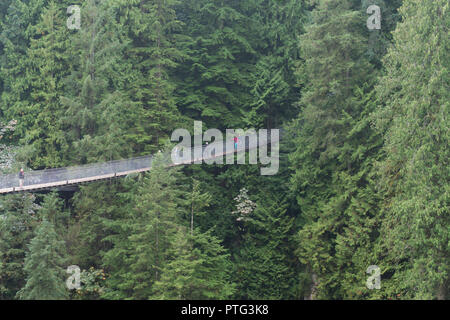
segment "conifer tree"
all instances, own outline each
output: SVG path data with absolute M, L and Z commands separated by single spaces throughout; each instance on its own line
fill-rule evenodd
M 124 129 L 132 125 L 127 120 L 127 111 L 135 106 L 124 92 L 124 85 L 127 81 L 127 64 L 123 63 L 123 56 L 127 40 L 123 35 L 119 25 L 115 20 L 114 8 L 109 3 L 96 0 L 85 1 L 82 11 L 83 27 L 74 35 L 72 48 L 76 53 L 78 62 L 70 76 L 65 80 L 68 88 L 67 93 L 59 99 L 66 110 L 64 115 L 60 120 L 62 128 L 66 132 L 65 139 L 70 147 L 65 156 L 67 161 L 78 164 L 101 160 L 114 160 L 131 154 L 131 149 L 126 140 Z
M 127 32 L 130 42 L 126 49 L 127 61 L 129 65 L 128 73 L 132 80 L 126 87 L 127 95 L 133 100 L 133 108 L 128 108 L 127 113 L 131 126 L 127 128 L 125 134 L 136 152 L 155 153 L 163 146 L 173 130 L 179 126 L 180 116 L 176 104 L 174 92 L 176 85 L 173 76 L 179 63 L 185 58 L 186 53 L 180 51 L 179 44 L 182 40 L 181 32 L 184 26 L 179 20 L 174 8 L 180 3 L 176 0 L 153 0 L 151 1 L 124 1 L 116 4 L 116 8 L 121 14 L 120 27 Z
M 71 218 L 71 222 L 70 235 L 68 235 L 68 249 L 71 251 L 74 263 L 85 269 L 93 268 L 101 268 L 103 261 L 103 255 L 111 249 L 112 245 L 108 237 L 115 233 L 115 229 L 121 228 L 120 224 L 124 216 L 128 215 L 131 209 L 129 198 L 137 189 L 129 186 L 130 182 L 116 181 L 112 182 L 101 182 L 89 185 L 83 186 L 79 192 L 74 196 L 73 201 L 74 214 Z
M 291 181 L 305 223 L 299 233 L 297 254 L 314 279 L 313 289 L 317 294 L 316 298 L 355 298 L 364 287 L 365 271 L 369 265 L 376 264 L 373 248 L 376 237 L 375 227 L 380 219 L 377 208 L 377 196 L 373 183 L 372 168 L 381 144 L 380 136 L 371 129 L 369 116 L 375 107 L 373 89 L 377 73 L 367 54 L 368 46 L 368 34 L 365 11 L 361 11 L 359 1 L 334 1 L 324 0 L 318 2 L 312 13 L 312 24 L 306 28 L 306 33 L 300 37 L 302 54 L 305 61 L 304 70 L 307 84 L 300 100 L 301 112 L 297 122 L 297 150 L 290 156 L 295 172 Z
M 12 168 L 15 164 L 15 157 L 17 153 L 18 147 L 11 141 L 11 137 L 15 129 L 18 120 L 10 120 L 8 124 L 0 122 L 0 170 L 6 172 Z
M 136 182 L 136 177 L 129 177 L 118 183 L 97 187 L 99 193 L 96 198 L 102 201 L 95 201 L 91 196 L 95 191 L 87 188 L 83 190 L 84 196 L 79 198 L 78 208 L 82 210 L 81 221 L 80 243 L 75 245 L 82 266 L 100 266 L 105 269 L 108 275 L 105 281 L 107 290 L 102 294 L 102 298 L 111 299 L 124 299 L 131 298 L 134 289 L 128 280 L 131 262 L 130 257 L 133 247 L 129 238 L 132 233 L 132 227 L 133 215 L 136 205 L 134 200 L 142 181 Z M 108 195 L 110 190 L 114 190 L 113 196 Z M 89 210 L 95 203 L 95 211 Z M 96 236 L 92 237 L 93 232 Z
M 203 233 L 198 227 L 194 227 L 194 216 L 201 216 L 205 214 L 204 209 L 210 205 L 211 197 L 208 192 L 202 193 L 200 187 L 200 183 L 194 179 L 192 192 L 185 193 L 187 198 L 183 204 L 190 217 L 190 230 L 188 235 L 187 228 L 179 223 L 177 233 L 170 238 L 170 243 L 167 253 L 167 261 L 162 268 L 160 280 L 155 282 L 153 298 L 164 299 L 224 299 L 231 296 L 234 292 L 234 285 L 230 279 L 231 273 L 229 255 L 226 250 L 221 244 L 219 239 L 212 234 L 212 230 Z
M 7 196 L 2 198 L 0 204 L 0 299 L 14 299 L 17 293 L 25 284 L 26 275 L 23 268 L 28 245 L 33 236 L 33 232 L 36 227 L 37 221 L 37 211 L 39 207 L 35 202 L 35 197 L 31 194 L 20 194 Z
M 45 196 L 44 197 L 39 213 L 40 218 L 48 220 L 53 226 L 59 237 L 64 237 L 66 234 L 66 229 L 68 222 L 68 213 L 64 212 L 62 199 L 58 198 L 58 192 L 54 191 L 53 192 Z
M 191 298 L 194 299 L 229 299 L 235 295 L 236 291 L 236 282 L 233 278 L 232 270 L 231 257 L 228 249 L 224 247 L 220 239 L 213 235 L 213 230 L 202 232 L 198 229 L 194 234 L 193 242 L 194 250 L 196 249 L 198 253 L 195 258 L 202 262 L 197 266 L 195 276 L 196 280 L 195 285 Z
M 449 273 L 449 161 L 450 157 L 449 148 L 449 90 L 450 80 L 448 69 L 450 62 L 449 49 L 450 43 L 448 38 L 450 9 L 448 1 L 435 1 L 411 0 L 404 2 L 400 10 L 403 19 L 393 34 L 394 44 L 384 60 L 386 75 L 381 78 L 377 91 L 382 107 L 375 113 L 377 126 L 384 135 L 384 158 L 377 167 L 381 175 L 380 186 L 384 196 L 383 207 L 384 217 L 381 232 L 383 243 L 382 248 L 389 252 L 385 257 L 385 267 L 392 276 L 386 282 L 387 289 L 392 294 L 397 294 L 402 298 L 431 299 L 448 299 Z
M 199 180 L 193 179 L 192 193 L 188 195 L 187 204 L 188 208 L 190 208 L 190 227 L 191 235 L 193 235 L 194 227 L 194 216 L 200 216 L 205 214 L 203 209 L 209 206 L 211 199 L 211 195 L 207 192 L 202 193 Z
M 29 89 L 31 80 L 27 71 L 28 65 L 26 56 L 30 43 L 30 36 L 32 33 L 32 26 L 38 22 L 46 2 L 45 0 L 12 0 L 7 10 L 7 13 L 2 21 L 2 32 L 0 36 L 0 41 L 2 46 L 1 67 L 1 79 L 3 89 L 1 93 L 1 107 L 2 115 L 9 120 L 18 120 L 15 136 L 19 138 L 23 138 L 26 132 L 33 124 L 38 111 L 30 107 L 31 98 Z
M 154 288 L 155 294 L 154 298 L 163 299 L 187 299 L 191 300 L 216 299 L 228 299 L 235 291 L 235 286 L 231 281 L 230 263 L 229 256 L 220 243 L 220 240 L 213 236 L 210 231 L 202 234 L 197 228 L 193 236 L 187 235 L 187 229 L 181 227 L 171 240 L 170 248 L 168 250 L 168 259 L 161 271 L 161 279 L 155 282 Z
M 57 167 L 62 165 L 62 156 L 69 150 L 64 141 L 64 136 L 59 124 L 59 120 L 63 114 L 63 110 L 59 100 L 60 95 L 64 93 L 65 88 L 63 79 L 70 73 L 72 57 L 69 49 L 70 37 L 65 18 L 62 14 L 62 8 L 51 0 L 47 8 L 45 8 L 38 23 L 30 28 L 30 47 L 27 52 L 26 63 L 28 67 L 27 74 L 29 78 L 30 102 L 28 106 L 35 114 L 34 122 L 28 129 L 22 141 L 26 141 L 29 154 L 22 155 L 36 168 L 49 167 Z
M 246 10 L 251 11 L 254 6 L 253 2 L 249 8 L 248 4 L 240 1 L 225 2 L 227 1 L 190 0 L 183 2 L 182 9 L 187 31 L 190 39 L 183 42 L 183 52 L 189 52 L 188 58 L 178 70 L 181 84 L 176 93 L 179 97 L 177 103 L 184 114 L 195 119 L 203 119 L 208 122 L 209 126 L 217 128 L 233 128 L 242 124 L 242 112 L 249 106 L 251 99 L 252 73 L 257 57 L 255 49 L 255 23 L 246 14 Z
M 24 269 L 27 275 L 25 286 L 16 295 L 23 300 L 59 300 L 68 298 L 68 293 L 65 284 L 65 271 L 63 267 L 64 263 L 65 246 L 63 241 L 59 240 L 54 228 L 53 224 L 45 218 L 37 229 L 36 235 L 32 240 L 25 260 Z
M 172 169 L 168 170 L 162 167 L 155 166 L 151 173 L 144 181 L 136 199 L 136 207 L 135 211 L 137 215 L 132 224 L 132 233 L 129 237 L 133 249 L 130 266 L 131 272 L 131 278 L 134 284 L 134 296 L 139 297 L 145 294 L 145 298 L 150 297 L 152 282 L 160 280 L 161 270 L 167 260 L 167 250 L 170 244 L 170 239 L 176 232 L 179 215 L 177 208 L 176 169 Z
M 295 262 L 289 257 L 294 247 L 293 236 L 293 219 L 286 214 L 287 205 L 278 202 L 266 200 L 254 207 L 250 206 L 239 206 L 241 213 L 237 218 L 237 223 L 243 231 L 240 248 L 235 257 L 236 263 L 236 274 L 237 294 L 239 299 L 291 299 L 298 296 L 298 286 Z
M 196 258 L 196 253 L 193 249 L 192 242 L 184 228 L 180 228 L 173 237 L 170 246 L 167 251 L 167 260 L 161 269 L 161 278 L 155 282 L 153 288 L 154 293 L 153 298 L 160 299 L 175 299 L 179 300 L 188 299 L 192 299 L 196 286 L 195 270 L 202 261 Z
M 306 18 L 306 3 L 302 0 L 275 1 L 257 0 L 248 11 L 251 18 L 257 26 L 258 35 L 254 38 L 258 40 L 257 47 L 259 58 L 253 75 L 251 92 L 252 98 L 249 112 L 242 114 L 248 127 L 278 128 L 284 120 L 293 118 L 298 112 L 295 102 L 299 99 L 300 86 L 295 84 L 295 71 L 300 61 L 300 48 L 298 37 L 304 32 L 303 28 Z
M 179 207 L 182 203 L 178 184 L 180 179 L 179 168 L 163 168 L 161 162 L 161 156 L 155 156 L 152 162 L 152 171 L 145 175 L 134 195 L 131 196 L 131 213 L 121 220 L 122 227 L 119 231 L 123 233 L 114 237 L 110 237 L 112 241 L 116 239 L 121 239 L 121 243 L 115 243 L 115 247 L 106 253 L 106 262 L 115 261 L 117 265 L 110 266 L 109 262 L 105 267 L 112 270 L 113 283 L 117 285 L 108 296 L 115 297 L 125 296 L 135 299 L 149 299 L 153 293 L 152 288 L 154 282 L 161 279 L 161 271 L 167 260 L 167 251 L 170 246 L 170 241 L 177 231 L 180 221 Z M 120 259 L 116 259 L 119 252 L 127 255 Z M 120 271 L 120 275 L 114 274 L 115 270 Z

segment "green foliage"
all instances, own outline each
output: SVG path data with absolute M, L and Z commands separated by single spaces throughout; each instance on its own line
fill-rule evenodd
M 107 290 L 104 285 L 107 275 L 105 274 L 103 269 L 95 269 L 92 267 L 87 270 L 82 270 L 80 274 L 80 283 L 81 287 L 72 293 L 72 299 L 77 300 L 99 300 L 101 295 Z
M 255 24 L 246 13 L 250 12 L 255 6 L 253 2 L 232 1 L 228 2 L 201 0 L 184 1 L 181 9 L 185 17 L 182 21 L 186 24 L 187 35 L 191 38 L 185 39 L 182 43 L 182 50 L 188 53 L 186 60 L 179 68 L 179 79 L 180 85 L 177 91 L 179 108 L 184 114 L 195 119 L 203 119 L 216 128 L 231 128 L 242 123 L 241 116 L 246 107 L 250 103 L 251 77 L 257 57 L 255 50 Z
M 119 12 L 120 16 L 117 17 L 121 29 L 127 32 L 129 43 L 126 49 L 126 59 L 128 66 L 126 70 L 128 81 L 125 90 L 133 104 L 125 109 L 121 110 L 120 114 L 126 113 L 127 128 L 123 135 L 133 147 L 134 152 L 156 152 L 162 147 L 173 130 L 180 124 L 181 118 L 175 103 L 174 91 L 177 85 L 173 78 L 173 74 L 180 62 L 186 59 L 187 53 L 180 50 L 180 44 L 186 36 L 181 35 L 183 24 L 178 18 L 174 8 L 180 2 L 176 0 L 167 0 L 163 1 L 120 1 L 116 4 L 111 4 L 114 10 Z M 119 79 L 125 79 L 124 75 Z
M 23 269 L 27 247 L 34 235 L 32 231 L 36 228 L 37 222 L 37 211 L 39 207 L 35 202 L 35 197 L 31 194 L 23 194 L 21 195 L 12 195 L 1 199 L 0 206 L 0 295 L 1 299 L 13 299 L 18 291 L 25 285 L 26 272 Z
M 286 215 L 286 204 L 274 201 L 263 201 L 256 206 L 252 205 L 250 200 L 241 198 L 241 202 L 237 204 L 237 210 L 239 214 L 236 219 L 236 224 L 243 232 L 241 240 L 240 249 L 235 258 L 236 262 L 237 292 L 239 299 L 290 299 L 297 298 L 297 267 L 295 262 L 291 257 L 290 253 L 293 249 L 293 218 Z
M 255 1 L 255 7 L 251 15 L 252 20 L 257 30 L 258 48 L 259 59 L 252 74 L 252 82 L 250 110 L 242 113 L 246 125 L 250 127 L 273 128 L 278 128 L 284 120 L 291 119 L 297 115 L 298 110 L 295 104 L 300 95 L 300 85 L 296 83 L 295 70 L 301 64 L 300 57 L 300 49 L 298 38 L 304 30 L 306 11 L 305 0 L 289 0 L 284 2 L 274 1 Z
M 170 240 L 175 234 L 180 220 L 179 213 L 180 198 L 177 188 L 177 183 L 179 176 L 179 169 L 166 169 L 158 164 L 158 159 L 154 159 L 152 165 L 152 172 L 142 180 L 132 199 L 132 214 L 125 217 L 121 222 L 121 231 L 125 235 L 116 235 L 109 238 L 115 244 L 115 248 L 106 253 L 107 267 L 111 274 L 111 282 L 117 285 L 106 297 L 127 297 L 137 299 L 148 299 L 152 294 L 152 286 L 154 282 L 160 279 L 161 269 L 167 260 L 167 249 L 170 245 Z M 118 252 L 126 253 L 119 258 Z M 126 271 L 120 269 L 124 263 Z M 115 274 L 116 270 L 120 270 L 120 274 Z M 121 242 L 114 242 L 119 238 Z M 108 261 L 115 261 L 110 265 Z
M 199 216 L 206 215 L 204 209 L 210 205 L 211 200 L 211 196 L 208 192 L 202 193 L 199 180 L 193 180 L 192 192 L 188 196 L 187 203 L 186 201 L 186 206 L 191 209 L 190 211 L 191 221 L 190 225 L 191 235 L 193 234 L 194 226 L 194 216 Z
M 59 240 L 54 228 L 51 222 L 44 218 L 36 232 L 36 236 L 32 239 L 25 259 L 24 270 L 27 275 L 25 286 L 17 293 L 18 299 L 27 300 L 57 300 L 66 299 L 68 295 L 64 280 L 65 271 L 63 267 L 65 260 L 65 245 L 63 241 Z
M 448 129 L 449 95 L 448 1 L 403 0 L 182 0 L 1 0 L 0 13 L 0 167 L 7 173 L 21 165 L 34 169 L 61 167 L 153 154 L 165 148 L 174 129 L 192 127 L 192 120 L 203 120 L 206 128 L 283 128 L 280 149 L 280 170 L 276 176 L 261 176 L 258 165 L 195 165 L 163 169 L 160 155 L 154 156 L 152 172 L 82 185 L 76 191 L 64 191 L 37 198 L 27 193 L 0 198 L 0 299 L 317 299 L 448 299 L 449 170 Z M 67 294 L 62 269 L 67 264 L 81 266 L 82 288 Z M 381 7 L 382 30 L 368 30 L 366 8 L 373 3 Z M 382 273 L 381 290 L 367 290 L 367 266 L 378 265 Z M 81 6 L 81 30 L 69 30 L 66 26 L 68 5 Z
M 65 144 L 63 134 L 58 121 L 63 114 L 59 102 L 59 97 L 65 90 L 63 79 L 70 72 L 71 66 L 70 37 L 64 18 L 61 14 L 61 8 L 52 1 L 43 12 L 39 23 L 31 27 L 30 47 L 27 52 L 26 61 L 30 93 L 28 108 L 35 114 L 29 114 L 33 119 L 33 124 L 29 127 L 23 139 L 30 146 L 31 154 L 22 155 L 34 168 L 51 167 L 58 167 L 61 163 L 61 156 L 68 150 L 68 146 Z
M 319 1 L 312 13 L 312 23 L 301 38 L 307 85 L 300 100 L 301 112 L 295 123 L 297 149 L 290 157 L 295 172 L 292 177 L 292 189 L 297 195 L 297 199 L 305 224 L 299 232 L 297 254 L 300 260 L 317 280 L 312 289 L 312 297 L 325 298 L 360 298 L 363 293 L 369 296 L 376 294 L 365 289 L 366 270 L 368 266 L 380 263 L 373 252 L 381 217 L 378 206 L 379 196 L 374 185 L 373 166 L 379 155 L 382 137 L 370 127 L 370 115 L 376 106 L 373 90 L 377 74 L 376 63 L 369 59 L 364 16 L 354 1 L 326 1 Z
M 168 260 L 161 271 L 161 278 L 155 282 L 154 289 L 155 294 L 152 298 L 163 299 L 187 299 L 191 300 L 214 299 L 226 299 L 231 297 L 235 291 L 235 286 L 230 280 L 230 265 L 229 256 L 221 245 L 220 240 L 210 234 L 210 232 L 204 233 L 199 233 L 198 229 L 192 237 L 186 234 L 187 229 L 180 228 L 174 236 L 171 242 L 171 246 L 168 250 Z
M 124 134 L 124 127 L 131 125 L 126 116 L 128 108 L 134 109 L 134 105 L 130 98 L 124 93 L 125 84 L 128 80 L 126 69 L 128 65 L 121 62 L 125 53 L 125 48 L 128 40 L 122 36 L 122 32 L 114 18 L 114 9 L 108 3 L 91 0 L 84 3 L 82 10 L 83 27 L 76 34 L 72 35 L 72 47 L 78 63 L 72 72 L 64 81 L 67 85 L 66 93 L 60 96 L 60 102 L 65 110 L 64 115 L 58 118 L 64 132 L 64 139 L 69 148 L 64 154 L 66 163 L 83 163 L 101 160 L 112 160 L 129 155 L 132 151 Z
M 39 211 L 39 218 L 48 220 L 54 226 L 56 231 L 61 236 L 65 234 L 65 230 L 67 223 L 68 214 L 63 211 L 63 205 L 62 201 L 56 192 L 52 192 L 44 197 L 41 207 Z
M 42 12 L 45 1 L 41 0 L 24 1 L 18 0 L 12 0 L 7 10 L 4 20 L 2 18 L 2 32 L 0 38 L 2 46 L 1 67 L 1 79 L 2 83 L 1 102 L 1 111 L 7 120 L 19 119 L 15 135 L 19 137 L 24 137 L 27 130 L 32 126 L 37 112 L 29 107 L 30 97 L 29 85 L 31 81 L 27 71 L 28 66 L 26 56 L 30 43 L 32 31 L 32 26 L 37 23 Z
M 381 230 L 384 248 L 390 248 L 387 260 L 393 273 L 391 285 L 397 287 L 403 297 L 422 299 L 448 299 L 449 257 L 449 157 L 449 89 L 450 80 L 448 69 L 450 63 L 448 31 L 449 25 L 449 5 L 447 1 L 424 1 L 414 0 L 405 2 L 400 10 L 403 20 L 393 34 L 395 46 L 390 49 L 385 59 L 386 75 L 381 78 L 377 91 L 384 104 L 375 114 L 377 126 L 385 134 L 383 151 L 386 157 L 377 165 L 380 172 L 380 187 L 384 193 L 383 210 L 385 217 Z

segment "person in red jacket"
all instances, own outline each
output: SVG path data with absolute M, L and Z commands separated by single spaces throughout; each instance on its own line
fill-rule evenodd
M 234 146 L 235 150 L 237 150 L 238 142 L 238 137 L 234 137 Z

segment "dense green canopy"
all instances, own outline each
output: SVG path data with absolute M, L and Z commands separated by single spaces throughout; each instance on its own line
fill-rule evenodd
M 170 147 L 170 135 L 177 128 L 192 130 L 194 121 L 204 121 L 204 129 L 284 129 L 280 149 L 280 168 L 275 176 L 261 176 L 259 165 L 195 165 L 168 169 L 158 165 L 158 155 L 151 173 L 130 175 L 126 178 L 83 185 L 75 192 L 1 195 L 0 200 L 0 299 L 449 299 L 450 153 L 449 0 L 113 0 L 2 0 L 0 4 L 0 170 L 4 173 L 62 167 L 149 155 Z M 69 291 L 66 286 L 67 266 L 81 267 L 81 288 Z M 368 6 L 377 5 L 381 13 L 381 29 L 368 30 Z M 378 266 L 381 274 L 381 289 L 367 288 L 368 266 Z M 70 5 L 80 6 L 81 28 L 68 28 L 67 19 L 77 11 L 66 12 Z

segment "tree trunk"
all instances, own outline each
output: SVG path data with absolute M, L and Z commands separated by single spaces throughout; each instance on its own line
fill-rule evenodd
M 312 282 L 310 287 L 309 296 L 307 296 L 306 295 L 305 300 L 315 300 L 317 295 L 318 287 L 317 289 L 319 282 L 318 277 L 314 272 L 311 277 Z

